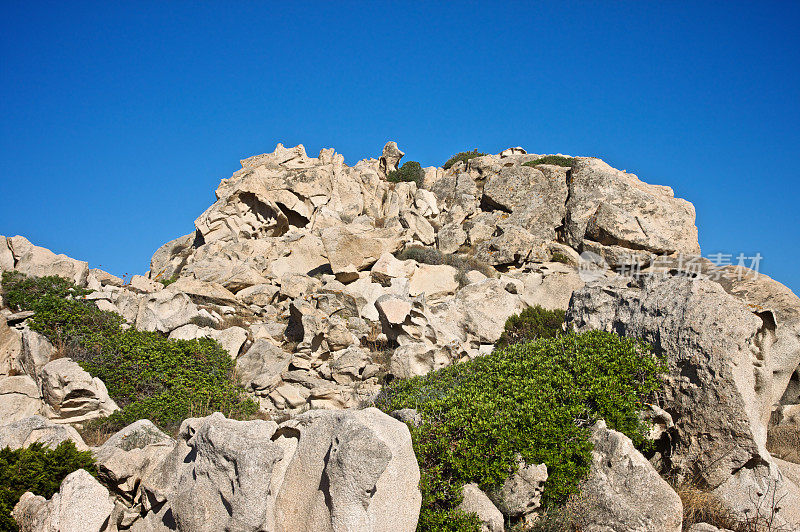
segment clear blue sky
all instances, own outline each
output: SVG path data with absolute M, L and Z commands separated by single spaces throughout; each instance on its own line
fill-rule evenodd
M 164 242 L 193 230 L 193 219 L 213 202 L 216 184 L 239 168 L 238 159 L 272 150 L 278 141 L 290 146 L 301 142 L 313 156 L 323 147 L 335 147 L 349 163 L 378 154 L 386 140 L 397 140 L 409 160 L 441 165 L 452 153 L 474 148 L 491 153 L 519 144 L 531 152 L 596 156 L 651 183 L 666 184 L 696 206 L 703 253 L 763 254 L 762 270 L 800 292 L 800 270 L 797 266 L 800 176 L 800 2 L 563 2 L 500 4 L 348 2 L 27 2 L 4 2 L 0 26 L 0 234 L 22 234 L 35 243 L 86 261 L 116 274 L 145 272 L 152 252 Z

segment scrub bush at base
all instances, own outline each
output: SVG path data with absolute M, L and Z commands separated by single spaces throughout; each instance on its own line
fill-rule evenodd
M 563 503 L 569 495 L 577 492 L 579 482 L 589 472 L 591 445 L 588 438 L 590 425 L 597 419 L 605 419 L 609 427 L 627 434 L 639 447 L 646 445 L 647 426 L 638 418 L 642 403 L 660 384 L 659 374 L 665 370 L 664 363 L 654 356 L 646 344 L 604 332 L 595 331 L 510 345 L 468 362 L 458 364 L 418 377 L 394 381 L 385 387 L 376 400 L 376 405 L 386 412 L 406 408 L 416 409 L 422 415 L 423 425 L 410 428 L 415 452 L 420 466 L 423 501 L 419 530 L 442 530 L 434 524 L 453 522 L 462 486 L 473 481 L 486 491 L 499 487 L 515 469 L 518 455 L 529 464 L 546 463 L 549 475 L 543 495 L 544 506 L 550 507 Z M 459 527 L 444 530 L 480 530 L 461 520 Z

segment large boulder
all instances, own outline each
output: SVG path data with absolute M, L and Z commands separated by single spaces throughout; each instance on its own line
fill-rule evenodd
M 145 513 L 143 523 L 155 530 L 173 529 L 196 532 L 224 530 L 325 531 L 411 531 L 415 529 L 421 503 L 418 486 L 419 472 L 406 425 L 375 409 L 358 411 L 310 411 L 278 426 L 272 421 L 232 421 L 217 413 L 205 418 L 188 419 L 182 424 L 178 444 L 160 465 L 141 482 L 142 503 Z
M 199 309 L 186 294 L 170 290 L 163 290 L 149 295 L 140 300 L 135 322 L 138 329 L 150 331 L 158 331 L 168 333 L 177 328 L 190 323 L 193 319 L 201 316 Z
M 690 478 L 707 486 L 724 499 L 729 508 L 740 513 L 756 511 L 756 506 L 766 507 L 767 484 L 775 486 L 787 507 L 800 508 L 800 492 L 794 484 L 784 481 L 765 446 L 773 398 L 773 364 L 771 347 L 774 343 L 775 327 L 772 315 L 751 307 L 729 294 L 713 281 L 669 276 L 649 276 L 641 279 L 641 286 L 623 278 L 606 285 L 595 283 L 575 292 L 567 316 L 568 325 L 578 330 L 599 329 L 641 339 L 651 344 L 658 353 L 666 357 L 669 369 L 662 395 L 664 408 L 674 420 L 670 451 L 664 455 L 665 464 L 680 478 Z M 800 517 L 784 510 L 783 516 L 800 522 Z
M 146 419 L 141 419 L 115 433 L 104 443 L 93 450 L 97 466 L 99 478 L 130 503 L 133 499 L 141 480 L 148 475 L 165 460 L 167 455 L 173 450 L 176 442 L 157 428 L 152 422 Z
M 419 471 L 411 445 L 410 435 L 406 425 L 373 408 L 357 411 L 311 411 L 281 425 L 276 443 L 285 449 L 286 462 L 275 504 L 275 531 L 310 530 L 340 532 L 355 530 L 374 531 L 415 531 L 422 498 L 418 489 Z
M 581 484 L 581 496 L 575 499 L 572 510 L 580 530 L 588 532 L 630 532 L 649 531 L 678 532 L 682 531 L 683 509 L 680 497 L 658 473 L 643 455 L 635 449 L 631 440 L 622 433 L 608 429 L 603 421 L 598 421 L 592 429 L 591 440 L 593 446 L 591 468 L 588 478 Z
M 560 170 L 556 167 L 545 168 L 546 174 L 539 168 L 517 165 L 502 167 L 498 173 L 490 177 L 484 186 L 482 201 L 484 205 L 508 213 L 507 222 L 524 228 L 534 236 L 537 242 L 555 241 L 557 228 L 561 225 L 565 215 L 565 203 L 567 199 L 567 186 L 566 169 Z
M 194 248 L 193 248 L 196 238 L 196 233 L 194 232 L 170 241 L 164 244 L 156 250 L 151 259 L 148 277 L 154 280 L 169 280 L 178 276 L 185 265 Z
M 698 255 L 700 251 L 693 204 L 675 197 L 670 187 L 645 184 L 634 175 L 613 168 L 598 158 L 577 158 L 570 173 L 568 198 L 566 202 L 566 236 L 569 244 L 579 249 L 587 243 L 597 244 L 593 249 L 615 266 L 618 247 L 630 253 L 641 251 L 663 254 L 680 253 Z
M 75 362 L 68 358 L 61 358 L 52 361 L 45 365 L 42 372 L 42 396 L 49 409 L 50 417 L 61 419 L 74 423 L 82 422 L 106 416 L 120 409 L 110 397 L 103 382 L 97 377 L 92 377 Z
M 350 280 L 357 278 L 357 272 L 372 267 L 384 253 L 393 253 L 399 250 L 404 241 L 399 232 L 393 229 L 372 229 L 352 224 L 348 226 L 339 226 L 327 228 L 322 231 L 321 237 L 329 261 L 334 274 L 351 276 Z
M 12 514 L 20 527 L 20 532 L 99 532 L 108 530 L 114 505 L 107 489 L 103 486 L 90 474 L 82 468 L 64 477 L 58 492 L 49 500 L 27 491 L 14 508 Z
M 85 286 L 88 275 L 88 262 L 79 261 L 62 254 L 58 255 L 45 248 L 36 246 L 21 236 L 15 236 L 7 239 L 8 245 L 13 254 L 14 260 L 14 269 L 29 276 L 40 277 L 53 275 L 62 277 L 72 281 L 79 286 Z
M 287 371 L 292 358 L 292 354 L 282 349 L 266 339 L 257 339 L 249 349 L 236 360 L 236 373 L 241 384 L 246 388 L 260 394 L 272 391 L 280 382 L 282 373 Z

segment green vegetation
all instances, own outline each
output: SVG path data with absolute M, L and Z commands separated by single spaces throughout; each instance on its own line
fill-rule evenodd
M 471 151 L 465 152 L 460 152 L 453 156 L 444 164 L 443 168 L 446 170 L 450 168 L 460 161 L 465 163 L 470 159 L 486 155 L 488 154 L 479 152 L 476 149 Z
M 506 320 L 504 331 L 497 343 L 497 347 L 503 347 L 507 345 L 532 341 L 542 338 L 555 338 L 564 334 L 563 326 L 566 312 L 562 310 L 547 310 L 537 305 L 525 309 L 519 314 L 513 315 Z
M 579 481 L 589 472 L 591 445 L 588 439 L 589 426 L 597 419 L 605 419 L 609 427 L 626 433 L 639 447 L 646 444 L 647 427 L 639 418 L 642 403 L 660 384 L 659 374 L 666 369 L 663 361 L 656 358 L 646 344 L 604 332 L 594 331 L 509 345 L 482 357 L 410 379 L 396 380 L 386 386 L 376 400 L 376 406 L 387 412 L 403 408 L 414 408 L 422 415 L 423 425 L 410 428 L 415 452 L 420 465 L 423 502 L 419 530 L 480 530 L 456 510 L 463 484 L 474 481 L 486 491 L 498 487 L 515 470 L 517 455 L 530 464 L 546 463 L 549 474 L 543 497 L 544 506 L 552 509 L 577 491 Z
M 387 177 L 387 181 L 392 182 L 414 182 L 419 186 L 421 186 L 424 176 L 424 172 L 419 162 L 413 161 L 408 161 L 402 165 L 399 169 L 388 173 Z
M 35 443 L 26 448 L 14 450 L 8 448 L 0 449 L 0 532 L 15 532 L 20 529 L 9 513 L 27 490 L 49 499 L 58 491 L 61 483 L 66 476 L 79 469 L 84 469 L 95 476 L 96 472 L 93 457 L 89 451 L 79 452 L 72 441 L 64 441 L 54 449 L 50 449 L 39 443 Z
M 435 248 L 423 246 L 408 246 L 396 256 L 400 260 L 413 260 L 424 264 L 439 265 L 444 264 L 452 266 L 458 270 L 457 279 L 462 286 L 466 284 L 466 279 L 465 274 L 472 270 L 476 270 L 489 277 L 496 277 L 498 272 L 490 265 L 471 256 L 460 254 L 444 254 Z
M 169 286 L 171 284 L 177 281 L 177 277 L 171 277 L 173 278 L 165 279 L 159 279 L 158 282 L 159 282 L 165 287 Z
M 534 166 L 542 164 L 554 165 L 566 167 L 571 167 L 574 165 L 575 159 L 571 157 L 567 157 L 554 155 L 549 155 L 535 160 L 524 163 L 523 166 Z
M 235 383 L 233 377 L 233 362 L 227 352 L 215 341 L 206 339 L 188 341 L 167 339 L 162 333 L 122 328 L 123 318 L 115 313 L 99 310 L 93 302 L 80 297 L 90 293 L 59 277 L 28 278 L 17 272 L 3 272 L 3 294 L 10 308 L 35 311 L 35 316 L 30 320 L 31 328 L 43 334 L 54 344 L 63 347 L 64 354 L 77 362 L 90 374 L 103 380 L 109 393 L 121 409 L 91 428 L 115 431 L 138 419 L 147 418 L 166 430 L 175 429 L 185 417 L 221 410 L 228 417 L 241 418 L 253 415 L 259 408 Z
M 551 262 L 557 262 L 565 264 L 571 264 L 572 262 L 569 256 L 559 251 L 557 251 L 551 254 Z

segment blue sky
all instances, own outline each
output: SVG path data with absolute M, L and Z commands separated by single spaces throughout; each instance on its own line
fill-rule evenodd
M 237 169 L 241 158 L 273 150 L 276 143 L 305 145 L 310 155 L 332 146 L 350 163 L 378 154 L 386 140 L 397 140 L 409 160 L 440 165 L 455 152 L 475 148 L 488 153 L 519 145 L 531 152 L 596 156 L 649 182 L 668 185 L 696 206 L 703 253 L 763 254 L 761 269 L 800 293 L 800 270 L 797 266 L 800 173 L 800 2 L 549 2 L 545 3 L 345 2 L 3 2 L 0 35 L 0 235 L 22 234 L 36 243 L 118 274 L 145 272 L 152 252 L 162 243 L 193 230 L 193 219 L 213 202 L 215 185 Z

